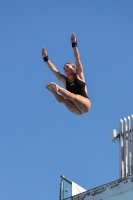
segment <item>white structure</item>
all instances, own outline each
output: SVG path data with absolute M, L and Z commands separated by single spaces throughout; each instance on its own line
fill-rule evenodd
M 133 116 L 132 114 L 130 118 L 129 115 L 127 118 L 121 119 L 120 118 L 119 127 L 119 131 L 118 135 L 116 130 L 114 130 L 111 134 L 111 141 L 115 141 L 118 137 L 119 139 L 119 178 L 122 178 L 127 177 L 131 175 L 133 175 L 133 141 Z
M 133 176 L 130 176 L 130 177 L 122 179 L 120 179 L 116 181 L 109 183 L 85 192 L 78 195 L 73 196 L 66 199 L 64 200 L 133 200 Z
M 132 117 L 123 118 L 125 119 L 120 119 L 119 126 L 119 131 L 118 135 L 116 130 L 113 130 L 111 134 L 111 141 L 114 142 L 118 139 L 119 139 L 119 180 L 114 181 L 93 189 L 87 191 L 83 188 L 73 182 L 62 176 L 60 177 L 62 178 L 60 188 L 60 200 L 64 200 L 62 199 L 69 200 L 133 200 L 133 115 L 130 116 Z
M 61 178 L 60 189 L 60 199 L 58 200 L 62 200 L 68 197 L 72 196 L 85 192 L 86 190 L 77 184 L 63 176 L 62 174 L 61 176 L 62 180 Z

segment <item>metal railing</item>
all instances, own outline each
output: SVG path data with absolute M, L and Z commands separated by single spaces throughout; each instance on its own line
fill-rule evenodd
M 68 193 L 68 196 L 72 196 L 71 191 L 73 189 L 69 190 L 69 189 L 65 187 L 65 182 L 69 184 L 69 187 L 72 187 L 72 181 L 65 177 L 66 176 L 61 175 L 60 177 L 61 177 L 60 187 L 60 191 L 59 200 L 63 200 L 64 199 L 66 195 L 64 194 Z

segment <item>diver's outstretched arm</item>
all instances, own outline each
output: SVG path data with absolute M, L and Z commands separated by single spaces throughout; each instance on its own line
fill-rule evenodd
M 47 52 L 45 48 L 42 48 L 42 55 L 43 59 L 45 60 L 44 57 L 45 59 L 47 56 L 47 59 L 46 60 L 48 60 L 44 62 L 46 62 L 47 65 L 57 78 L 57 79 L 63 83 L 65 86 L 66 82 L 66 77 L 63 75 L 59 73 L 59 72 L 53 63 L 48 59 L 48 56 Z
M 75 59 L 76 65 L 76 70 L 77 76 L 78 74 L 80 78 L 84 80 L 83 68 L 82 64 L 80 60 L 80 57 L 77 45 L 76 43 L 77 43 L 76 37 L 74 33 L 71 35 L 71 43 L 76 45 L 73 46 L 73 51 Z

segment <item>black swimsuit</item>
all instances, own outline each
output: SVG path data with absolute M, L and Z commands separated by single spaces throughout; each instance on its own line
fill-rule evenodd
M 77 80 L 76 76 L 74 82 L 70 83 L 71 82 L 66 81 L 66 89 L 72 93 L 81 95 L 82 96 L 88 98 L 88 96 L 85 91 L 85 86 L 86 84 L 82 81 L 78 79 Z

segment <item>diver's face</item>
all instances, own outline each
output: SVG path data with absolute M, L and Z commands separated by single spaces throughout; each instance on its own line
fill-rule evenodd
M 67 75 L 71 75 L 74 74 L 74 68 L 69 64 L 65 64 L 63 68 L 64 69 L 64 73 Z

